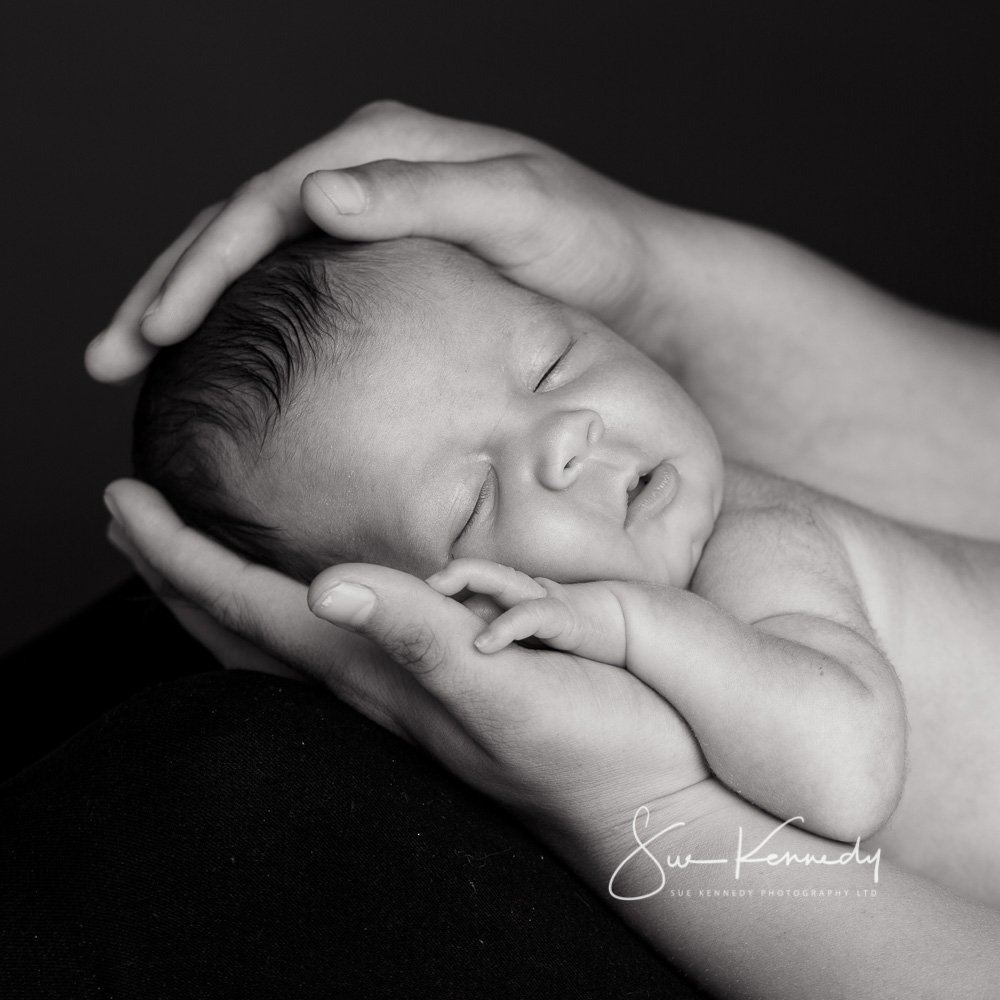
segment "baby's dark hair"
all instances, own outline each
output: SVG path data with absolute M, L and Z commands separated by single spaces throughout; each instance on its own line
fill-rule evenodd
M 314 377 L 342 368 L 384 323 L 379 314 L 386 274 L 386 245 L 343 244 L 326 237 L 310 237 L 280 248 L 231 285 L 192 337 L 160 351 L 151 364 L 138 401 L 133 424 L 133 465 L 136 476 L 161 490 L 183 520 L 251 560 L 274 567 L 305 582 L 331 561 L 331 554 L 311 551 L 280 526 L 268 523 L 245 488 L 257 465 L 273 457 L 274 429 Z

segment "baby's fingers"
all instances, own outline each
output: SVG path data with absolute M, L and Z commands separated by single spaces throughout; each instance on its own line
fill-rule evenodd
M 545 597 L 526 601 L 511 608 L 489 625 L 474 641 L 475 648 L 484 653 L 494 653 L 504 648 L 512 642 L 534 637 L 544 640 L 554 648 L 570 652 L 575 650 L 578 630 L 574 616 L 568 605 L 556 598 Z
M 474 558 L 460 558 L 452 561 L 444 570 L 432 575 L 425 582 L 440 593 L 450 597 L 466 589 L 493 598 L 501 607 L 509 608 L 522 602 L 547 597 L 547 591 L 535 580 L 511 567 L 487 560 Z

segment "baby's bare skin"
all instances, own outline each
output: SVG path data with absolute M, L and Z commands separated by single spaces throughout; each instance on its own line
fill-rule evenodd
M 967 896 L 997 906 L 1000 902 L 1000 864 L 994 842 L 1000 827 L 1000 619 L 1000 544 L 920 529 L 894 522 L 849 505 L 837 503 L 844 537 L 876 631 L 902 682 L 909 726 L 907 776 L 901 801 L 886 827 L 868 841 L 870 848 L 880 847 L 900 865 L 943 882 Z
M 1000 904 L 1000 863 L 993 843 L 1000 824 L 1000 635 L 1000 544 L 911 527 L 777 477 L 727 464 L 727 489 L 718 531 L 739 531 L 740 509 L 761 506 L 761 493 L 767 493 L 778 537 L 782 536 L 782 508 L 807 506 L 815 510 L 842 541 L 870 623 L 880 645 L 900 679 L 908 723 L 907 770 L 901 799 L 889 822 L 864 844 L 872 850 L 880 847 L 901 866 L 940 881 L 965 895 L 995 906 Z M 713 565 L 713 543 L 710 539 L 692 588 L 712 598 L 715 588 L 705 574 L 732 574 L 732 549 L 724 563 Z M 738 543 L 749 547 L 761 545 L 759 524 Z M 781 586 L 782 566 L 774 562 L 775 584 Z

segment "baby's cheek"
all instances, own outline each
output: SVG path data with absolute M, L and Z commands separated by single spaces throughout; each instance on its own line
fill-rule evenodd
M 530 524 L 516 525 L 496 533 L 489 543 L 490 552 L 483 557 L 514 567 L 530 576 L 541 576 L 562 582 L 615 578 L 620 576 L 624 567 L 617 566 L 609 540 L 591 525 L 582 525 L 564 517 L 539 520 Z

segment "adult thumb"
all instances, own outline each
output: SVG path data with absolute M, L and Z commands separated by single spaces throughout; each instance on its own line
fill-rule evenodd
M 309 606 L 317 617 L 360 634 L 377 644 L 394 660 L 419 678 L 422 685 L 438 695 L 454 694 L 456 677 L 471 669 L 483 657 L 471 644 L 482 628 L 482 621 L 462 604 L 437 592 L 416 577 L 390 568 L 369 564 L 354 563 L 335 566 L 321 573 L 312 583 L 308 597 Z
M 518 154 L 490 159 L 465 162 L 382 160 L 346 169 L 319 171 L 306 176 L 300 192 L 304 209 L 316 225 L 338 238 L 352 240 L 375 240 L 422 236 L 462 244 L 492 260 L 500 248 L 518 241 L 540 223 L 551 204 L 542 176 L 541 160 L 532 154 Z

